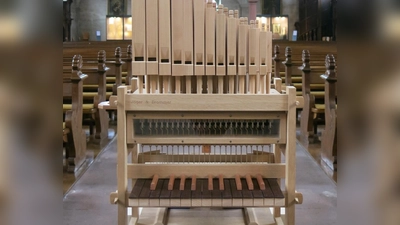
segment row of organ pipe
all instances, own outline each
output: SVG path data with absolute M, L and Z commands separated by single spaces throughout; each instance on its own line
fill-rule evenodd
M 253 20 L 249 21 L 246 17 L 239 18 L 239 12 L 228 9 L 221 4 L 217 6 L 210 0 L 132 0 L 133 53 L 132 72 L 137 78 L 139 93 L 207 94 L 268 94 L 270 90 L 270 74 L 272 70 L 272 33 L 268 31 L 266 25 Z

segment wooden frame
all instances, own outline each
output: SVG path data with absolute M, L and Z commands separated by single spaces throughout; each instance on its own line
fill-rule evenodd
M 117 172 L 118 180 L 118 192 L 111 194 L 110 199 L 114 203 L 118 205 L 118 225 L 124 225 L 130 223 L 135 224 L 138 220 L 137 207 L 174 206 L 211 207 L 224 204 L 225 207 L 245 207 L 249 206 L 268 207 L 274 207 L 279 211 L 281 206 L 286 209 L 285 220 L 277 211 L 275 214 L 277 223 L 284 221 L 289 225 L 294 225 L 295 203 L 301 203 L 295 199 L 301 199 L 301 194 L 295 192 L 295 159 L 296 140 L 295 136 L 296 124 L 295 112 L 296 108 L 296 93 L 294 87 L 286 87 L 286 94 L 279 94 L 275 91 L 269 95 L 245 95 L 249 99 L 254 98 L 255 102 L 249 101 L 248 107 L 241 106 L 245 99 L 229 103 L 231 99 L 241 95 L 145 95 L 128 93 L 127 87 L 121 86 L 118 90 L 118 168 Z M 156 143 L 157 139 L 161 143 L 182 144 L 181 140 L 185 140 L 183 144 L 189 139 L 184 137 L 175 139 L 159 139 L 155 137 L 149 137 L 148 141 L 141 140 L 135 137 L 132 122 L 132 118 L 182 118 L 182 114 L 186 118 L 232 118 L 232 116 L 240 118 L 267 118 L 279 115 L 286 117 L 282 121 L 282 125 L 286 128 L 280 131 L 285 133 L 285 141 L 276 146 L 274 154 L 264 159 L 274 163 L 248 164 L 185 164 L 144 164 L 146 159 L 157 160 L 156 156 L 141 154 L 137 146 L 146 143 Z M 255 172 L 267 178 L 285 178 L 284 200 L 278 199 L 267 199 L 263 202 L 258 202 L 255 206 L 253 201 L 244 201 L 240 203 L 231 201 L 217 202 L 211 200 L 207 203 L 206 199 L 201 202 L 191 200 L 182 202 L 172 201 L 163 201 L 133 200 L 129 199 L 128 179 L 132 179 L 132 186 L 137 179 L 150 178 L 155 174 L 160 178 L 165 178 L 172 174 L 179 176 L 183 175 L 188 176 L 205 177 L 219 170 L 226 178 Z M 145 106 L 149 101 L 171 102 L 172 107 L 165 108 L 156 103 Z M 280 148 L 284 149 L 285 159 L 285 164 L 280 159 Z M 127 213 L 128 206 L 133 208 L 133 216 L 128 218 Z M 264 104 L 261 108 L 257 100 L 264 98 Z M 214 102 L 205 108 L 201 102 Z M 254 139 L 243 142 L 246 143 L 253 143 Z M 219 143 L 223 143 L 225 138 L 221 137 Z M 227 104 L 221 109 L 221 103 Z M 205 139 L 205 143 L 212 139 Z M 173 104 L 181 105 L 180 108 Z M 159 160 L 164 158 L 160 155 Z M 158 97 L 162 97 L 161 101 Z M 230 116 L 231 112 L 235 112 Z

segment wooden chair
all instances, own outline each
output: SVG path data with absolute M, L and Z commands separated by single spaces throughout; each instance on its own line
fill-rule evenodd
M 86 135 L 82 127 L 83 110 L 82 107 L 83 103 L 82 90 L 83 80 L 89 77 L 81 72 L 82 64 L 82 57 L 79 55 L 74 55 L 72 62 L 72 68 L 65 68 L 63 75 L 63 97 L 69 97 L 72 99 L 71 110 L 65 111 L 65 121 L 63 124 L 63 139 L 66 152 L 67 168 L 67 172 L 73 172 L 81 166 L 85 160 L 86 156 Z
M 337 171 L 337 115 L 336 92 L 336 86 L 337 78 L 335 69 L 336 65 L 335 59 L 333 55 L 327 55 L 326 60 L 326 73 L 320 77 L 325 81 L 325 102 L 324 106 L 325 122 L 325 129 L 322 134 L 322 142 L 321 146 L 322 148 L 322 152 L 321 156 L 323 161 L 333 170 Z

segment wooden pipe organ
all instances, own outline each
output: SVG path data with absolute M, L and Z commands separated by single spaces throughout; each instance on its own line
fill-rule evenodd
M 295 171 L 296 91 L 294 87 L 287 87 L 283 93 L 270 87 L 271 61 L 271 33 L 265 30 L 265 26 L 236 16 L 239 14 L 203 0 L 133 0 L 132 4 L 133 12 L 133 54 L 132 71 L 138 82 L 136 91 L 123 86 L 119 87 L 117 99 L 101 107 L 116 107 L 118 111 L 118 191 L 111 194 L 110 201 L 118 206 L 118 225 L 137 223 L 139 216 L 138 207 L 270 207 L 274 209 L 274 220 L 278 223 L 294 225 L 294 204 L 302 202 L 302 195 L 295 191 Z M 132 207 L 132 216 L 128 217 L 127 210 Z M 281 207 L 285 207 L 285 216 L 280 214 Z M 285 161 L 280 160 L 282 151 L 285 155 Z

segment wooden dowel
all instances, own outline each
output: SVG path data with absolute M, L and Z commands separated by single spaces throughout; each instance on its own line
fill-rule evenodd
M 245 94 L 245 76 L 239 76 L 239 86 L 238 90 L 239 88 L 239 93 L 241 94 Z
M 235 90 L 234 91 L 235 87 L 235 77 L 233 76 L 228 76 L 229 82 L 229 92 L 230 94 L 234 94 Z
M 196 177 L 194 174 L 192 177 L 191 190 L 194 191 L 196 190 Z
M 213 190 L 213 179 L 212 175 L 208 175 L 208 190 L 211 190 L 209 191 Z
M 239 175 L 235 175 L 235 179 L 237 190 L 241 191 L 242 190 L 242 186 L 241 182 L 240 177 Z
M 260 87 L 260 75 L 259 71 L 257 71 L 256 80 L 255 87 L 256 89 L 255 90 L 257 95 L 259 93 L 261 88 Z
M 151 183 L 150 190 L 154 191 L 157 185 L 158 180 L 159 178 L 157 174 L 155 175 L 154 175 Z
M 259 174 L 257 174 L 256 179 L 257 177 L 257 181 L 261 190 L 265 190 L 265 184 L 263 180 L 261 175 Z
M 219 190 L 223 191 L 224 189 L 224 183 L 223 176 L 221 173 L 219 176 Z
M 224 84 L 224 76 L 218 76 L 218 92 L 219 94 L 223 94 Z
M 182 190 L 180 191 L 184 190 L 185 183 L 185 179 L 186 179 L 185 175 L 181 175 L 180 180 L 180 186 L 179 190 Z
M 202 92 L 203 80 L 202 82 L 203 77 L 201 76 L 197 76 L 197 94 L 202 94 Z
M 186 94 L 191 94 L 191 76 L 187 76 L 185 77 L 186 79 Z
M 168 185 L 168 190 L 171 191 L 173 190 L 174 183 L 175 177 L 174 175 L 170 175 L 170 177 Z
M 249 175 L 251 174 L 247 174 L 246 176 L 246 180 L 248 187 L 249 190 L 254 190 L 254 187 L 251 176 Z
M 207 88 L 208 94 L 212 94 L 213 92 L 213 76 L 207 76 Z
M 150 79 L 150 86 L 151 92 L 152 94 L 156 93 L 157 87 L 157 76 L 155 75 L 151 75 L 147 77 Z
M 143 92 L 143 79 L 144 77 L 140 75 L 140 76 L 137 77 L 137 84 L 139 93 L 142 94 Z
M 181 78 L 180 76 L 176 76 L 175 79 L 175 94 L 180 94 L 181 92 Z
M 270 93 L 271 85 L 271 73 L 268 73 L 266 76 L 266 83 L 265 81 L 266 87 L 266 94 L 269 94 Z
M 256 76 L 254 75 L 250 75 L 249 78 L 249 92 L 252 94 L 256 94 L 256 88 L 255 90 L 256 80 Z

